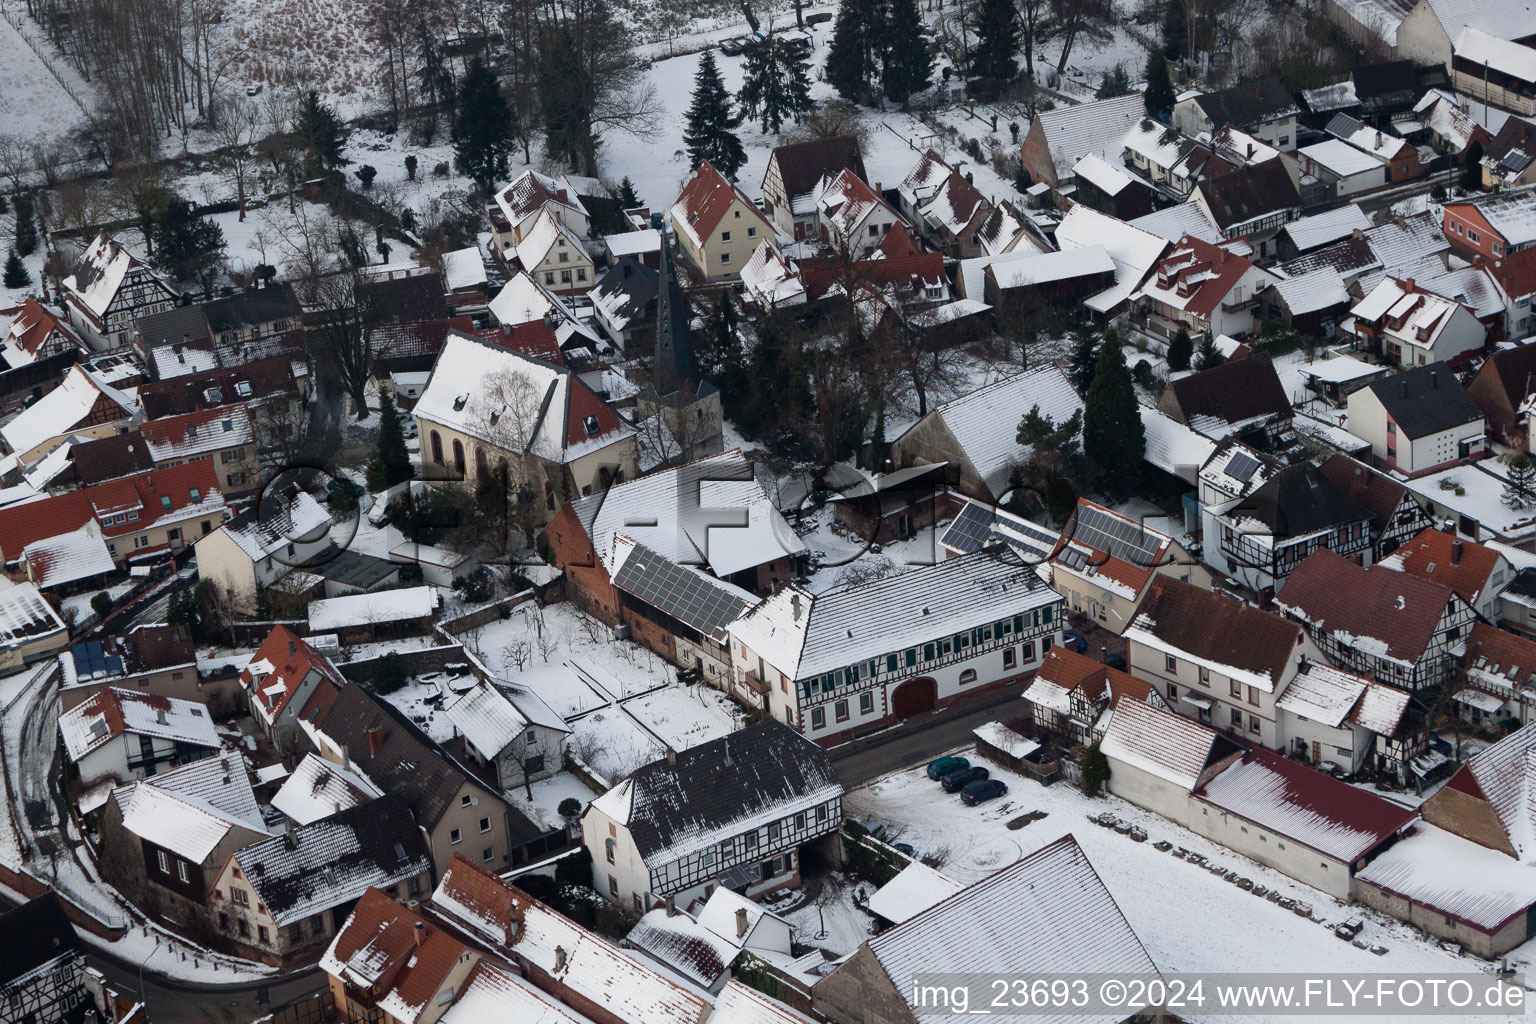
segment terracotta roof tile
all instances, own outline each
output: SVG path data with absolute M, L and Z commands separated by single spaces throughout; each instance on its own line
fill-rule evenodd
M 1479 543 L 1454 537 L 1441 530 L 1431 528 L 1425 530 L 1406 543 L 1389 557 L 1407 572 L 1453 590 L 1470 604 L 1476 605 L 1501 557 L 1498 552 Z
M 1278 598 L 1282 607 L 1318 629 L 1355 638 L 1371 638 L 1385 644 L 1388 657 L 1413 664 L 1423 655 L 1452 594 L 1451 588 L 1379 565 L 1366 569 L 1327 549 L 1318 549 L 1292 572 Z
M 1239 600 L 1161 575 L 1154 580 L 1131 628 L 1149 633 L 1162 642 L 1195 658 L 1267 676 L 1274 684 L 1280 680 L 1303 638 L 1302 628 L 1281 617 L 1256 609 Z
M 397 1020 L 402 1009 L 435 1007 L 435 998 L 449 974 L 462 959 L 478 956 L 435 923 L 400 905 L 378 889 L 371 888 L 361 897 L 343 929 L 337 934 L 321 963 L 328 973 L 378 980 L 387 990 L 379 994 L 378 1003 L 386 1003 Z M 405 1024 L 417 1019 L 407 1016 Z

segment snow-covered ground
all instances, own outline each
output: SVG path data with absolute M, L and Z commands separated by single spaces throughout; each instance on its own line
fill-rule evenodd
M 552 829 L 562 826 L 565 822 L 558 812 L 559 804 L 566 799 L 576 799 L 584 808 L 596 795 L 577 776 L 568 772 L 561 772 L 549 778 L 534 782 L 530 787 L 518 787 L 507 792 L 508 799 L 532 820 L 546 829 Z M 528 795 L 527 788 L 532 790 L 532 799 Z
M 0 135 L 14 136 L 29 144 L 46 142 L 63 136 L 83 122 L 85 114 L 75 96 L 90 102 L 92 98 L 91 87 L 45 42 L 41 29 L 25 17 L 22 3 L 7 2 L 0 23 L 0 99 L 4 115 L 0 120 Z M 20 21 L 27 35 L 23 36 L 11 22 L 11 17 Z M 28 39 L 35 41 L 43 54 L 42 59 Z
M 892 775 L 849 793 L 843 802 L 847 815 L 868 825 L 880 823 L 923 856 L 940 858 L 939 871 L 963 883 L 977 881 L 1069 832 L 1073 833 L 1159 968 L 1171 972 L 1226 972 L 1261 965 L 1273 972 L 1446 973 L 1491 972 L 1493 965 L 1471 957 L 1459 958 L 1420 937 L 1406 925 L 1357 905 L 1345 908 L 1326 895 L 1197 836 L 1156 815 L 1112 797 L 1092 800 L 1067 783 L 1048 787 L 987 764 L 1010 787 L 1006 796 L 978 807 L 968 807 L 927 779 L 921 768 Z M 1336 938 L 1328 928 L 1236 887 L 1210 871 L 1157 850 L 1153 844 L 1162 838 L 1236 870 L 1256 883 L 1313 906 L 1313 915 L 1331 923 L 1357 917 L 1367 922 L 1359 938 L 1389 951 L 1380 957 Z M 1143 844 L 1087 820 L 1087 815 L 1105 811 L 1144 828 L 1150 838 Z M 1048 815 L 1012 831 L 1007 824 L 1032 810 Z M 1524 946 L 1510 960 L 1525 963 L 1530 954 Z

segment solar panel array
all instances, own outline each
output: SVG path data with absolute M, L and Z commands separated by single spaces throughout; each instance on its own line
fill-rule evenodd
M 1136 523 L 1093 506 L 1080 503 L 1068 532 L 1072 540 L 1135 566 L 1150 568 L 1155 565 L 1163 541 Z
M 943 535 L 941 543 L 963 553 L 972 553 L 993 542 L 1007 543 L 1015 546 L 1022 543 L 1019 538 L 1002 532 L 1003 528 L 1030 539 L 1043 556 L 1048 554 L 1054 547 L 1058 538 L 1055 532 L 1022 518 L 1004 517 L 986 505 L 972 501 L 964 506 Z
M 1260 466 L 1260 462 L 1247 453 L 1239 451 L 1234 453 L 1229 460 L 1225 472 L 1232 478 L 1246 482 Z
M 750 606 L 744 599 L 688 569 L 660 556 L 648 548 L 637 544 L 626 559 L 613 579 L 614 585 L 692 627 L 712 636 L 722 635 L 726 626 Z

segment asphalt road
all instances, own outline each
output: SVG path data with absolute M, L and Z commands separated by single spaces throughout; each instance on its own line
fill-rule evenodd
M 830 754 L 840 781 L 847 790 L 900 770 L 931 760 L 946 751 L 971 741 L 973 729 L 990 721 L 1017 717 L 1025 711 L 1020 697 L 1025 684 L 1019 682 L 991 691 L 967 702 L 907 720 L 895 729 L 833 749 Z
M 229 986 L 204 986 L 145 974 L 141 990 L 138 968 L 92 950 L 87 959 L 124 995 L 142 998 L 148 1003 L 149 1018 L 156 1024 L 245 1024 L 267 1014 L 275 1007 L 281 1007 L 325 989 L 326 977 L 318 966 L 271 981 Z

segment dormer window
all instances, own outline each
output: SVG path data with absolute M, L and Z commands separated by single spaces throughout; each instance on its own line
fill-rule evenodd
M 233 432 L 234 428 L 232 419 L 225 419 L 221 421 L 221 426 L 224 433 Z
M 237 383 L 235 387 L 237 395 L 244 397 L 249 397 L 252 393 L 252 388 L 250 382 L 242 381 Z
M 454 411 L 462 411 L 466 405 L 469 395 L 465 393 L 457 396 L 454 401 L 453 405 Z
M 189 491 L 190 500 L 194 503 L 200 503 L 202 499 L 200 489 L 196 488 L 190 488 Z
M 172 507 L 172 503 L 170 497 L 167 495 L 161 495 L 160 499 L 162 510 L 166 511 L 170 511 Z
M 197 436 L 197 429 L 196 424 L 189 424 L 187 430 L 187 437 L 194 440 Z
M 217 387 L 213 387 L 205 390 L 204 394 L 205 400 L 208 404 L 216 404 L 220 403 L 222 399 L 221 388 Z
M 589 437 L 594 437 L 598 435 L 600 431 L 600 425 L 596 416 L 590 415 L 585 418 L 584 423 L 587 433 Z

